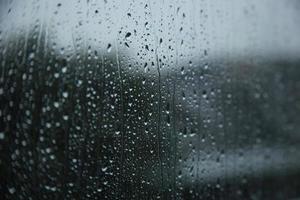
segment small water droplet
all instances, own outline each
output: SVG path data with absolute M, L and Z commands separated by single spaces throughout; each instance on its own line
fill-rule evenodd
M 63 67 L 62 69 L 62 73 L 66 73 L 67 69 L 67 67 Z
M 58 102 L 54 102 L 54 107 L 58 108 L 59 107 L 59 103 Z
M 68 92 L 63 92 L 62 94 L 64 98 L 67 98 L 68 96 Z
M 3 132 L 0 132 L 0 140 L 2 140 L 6 137 L 5 136 Z
M 107 47 L 107 52 L 111 52 L 112 45 L 109 43 Z
M 7 189 L 9 190 L 9 193 L 13 194 L 17 191 L 16 190 L 13 186 L 12 188 Z
M 125 36 L 125 39 L 128 39 L 126 40 L 130 39 L 131 33 L 129 32 L 127 32 Z

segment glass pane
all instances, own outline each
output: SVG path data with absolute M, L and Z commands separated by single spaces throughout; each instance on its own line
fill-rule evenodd
M 300 2 L 296 0 L 254 0 L 250 1 L 230 0 L 193 0 L 113 1 L 79 0 L 75 1 L 41 0 L 1 0 L 0 5 L 0 186 L 2 199 L 230 199 L 300 199 L 300 65 Z

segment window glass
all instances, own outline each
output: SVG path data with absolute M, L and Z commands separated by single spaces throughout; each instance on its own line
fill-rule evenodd
M 114 1 L 78 0 L 74 1 L 42 0 L 1 0 L 0 5 L 0 186 L 2 199 L 254 199 L 291 199 L 300 198 L 300 61 L 300 2 L 296 0 L 254 0 L 250 1 L 230 0 L 192 0 Z

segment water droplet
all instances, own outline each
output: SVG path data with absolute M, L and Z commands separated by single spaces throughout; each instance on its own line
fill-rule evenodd
M 106 172 L 108 168 L 106 167 L 104 167 L 100 170 L 102 170 L 102 172 Z
M 13 187 L 12 187 L 8 189 L 9 191 L 9 193 L 14 194 L 16 191 L 17 190 Z
M 68 92 L 63 92 L 62 94 L 64 98 L 67 98 L 68 96 Z
M 2 132 L 0 132 L 0 140 L 3 140 L 5 138 L 5 134 Z
M 107 47 L 107 52 L 111 52 L 112 47 L 113 46 L 109 43 Z
M 126 40 L 130 39 L 131 33 L 129 32 L 127 32 L 125 36 L 125 39 L 128 39 Z
M 67 69 L 67 67 L 63 67 L 62 69 L 62 73 L 66 73 Z
M 58 108 L 59 106 L 59 102 L 54 102 L 54 107 Z

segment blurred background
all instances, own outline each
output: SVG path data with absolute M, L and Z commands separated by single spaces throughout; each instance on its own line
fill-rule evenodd
M 300 36 L 300 2 L 296 0 L 227 0 L 156 0 L 148 1 L 130 0 L 126 1 L 66 0 L 0 0 L 0 199 L 254 199 L 300 199 Z

